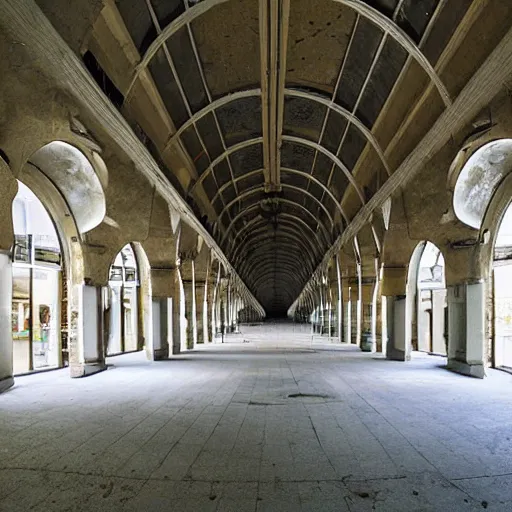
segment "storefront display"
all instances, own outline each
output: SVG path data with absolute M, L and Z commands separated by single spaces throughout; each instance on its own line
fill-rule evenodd
M 13 212 L 15 239 L 13 250 L 13 288 L 12 311 L 13 354 L 14 372 L 16 374 L 60 366 L 62 361 L 61 350 L 60 316 L 61 306 L 61 254 L 59 240 L 54 226 L 48 214 L 36 196 L 23 184 L 19 183 L 19 191 L 14 201 Z

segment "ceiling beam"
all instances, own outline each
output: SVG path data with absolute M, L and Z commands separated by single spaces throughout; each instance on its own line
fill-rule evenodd
M 428 76 L 438 91 L 446 106 L 451 105 L 451 98 L 445 86 L 431 64 L 411 38 L 390 19 L 379 11 L 361 0 L 330 0 L 348 7 L 376 25 L 398 43 L 409 54 L 415 59 Z M 129 90 L 130 91 L 137 79 L 140 72 L 145 69 L 165 41 L 181 29 L 206 13 L 211 9 L 230 0 L 202 0 L 167 25 L 151 44 L 135 71 Z M 13 2 L 15 0 L 2 0 Z
M 287 225 L 298 227 L 297 224 L 304 229 L 308 231 L 311 235 L 313 240 L 318 242 L 317 235 L 313 229 L 301 218 L 287 213 L 283 213 L 279 216 L 285 220 L 291 220 Z M 238 231 L 233 239 L 233 247 L 235 247 L 235 243 L 239 236 L 259 222 L 263 223 L 268 226 L 268 221 L 267 221 L 261 217 L 259 218 L 257 217 L 248 222 L 243 228 Z M 320 250 L 319 246 L 317 245 L 317 249 Z
M 297 175 L 306 178 L 323 189 L 324 191 L 334 203 L 347 225 L 349 221 L 342 208 L 339 202 L 331 191 L 322 182 L 312 175 L 304 171 L 288 168 L 281 167 L 281 173 L 287 173 Z M 261 168 L 247 173 L 234 179 L 233 182 L 237 183 L 240 181 L 264 171 Z M 221 193 L 232 185 L 232 182 L 227 182 L 220 188 L 212 199 L 212 203 L 214 203 L 219 195 Z
M 224 244 L 230 232 L 237 220 L 239 220 L 242 216 L 246 215 L 250 211 L 259 207 L 259 203 L 246 208 L 242 210 L 234 217 L 226 230 L 220 244 Z M 304 206 L 287 199 L 280 199 L 281 203 L 290 205 L 303 211 L 309 216 L 313 218 L 316 223 L 318 220 L 318 218 Z M 325 237 L 326 241 L 330 240 L 329 231 L 323 223 L 319 223 L 321 230 Z
M 383 150 L 373 134 L 357 116 L 353 113 L 334 102 L 334 97 L 329 98 L 321 94 L 292 88 L 285 88 L 284 91 L 285 96 L 305 99 L 326 106 L 329 110 L 338 114 L 358 129 L 361 134 L 370 144 L 376 152 L 381 160 L 388 176 L 391 171 Z M 239 91 L 222 96 L 191 116 L 176 132 L 171 135 L 166 144 L 166 148 L 176 144 L 184 131 L 191 127 L 208 114 L 231 103 L 242 99 L 261 96 L 262 92 L 260 88 Z
M 284 141 L 309 147 L 322 153 L 332 161 L 334 166 L 338 167 L 343 173 L 349 182 L 355 189 L 360 201 L 364 206 L 365 202 L 364 194 L 351 172 L 339 158 L 324 147 L 313 141 L 297 136 L 283 135 L 282 140 Z M 264 143 L 263 137 L 256 137 L 254 138 L 245 140 L 228 148 L 213 161 L 203 173 L 192 188 L 192 193 L 198 185 L 202 183 L 205 179 L 221 161 L 233 153 L 254 145 Z
M 265 192 L 265 186 L 258 186 L 245 191 L 236 197 L 225 206 L 218 216 L 219 222 L 224 215 L 233 205 L 242 200 L 253 195 L 258 192 Z M 305 195 L 311 199 L 323 210 L 327 217 L 331 225 L 334 226 L 334 222 L 331 215 L 325 206 L 321 201 L 308 191 L 292 185 L 286 184 L 282 184 L 282 187 Z

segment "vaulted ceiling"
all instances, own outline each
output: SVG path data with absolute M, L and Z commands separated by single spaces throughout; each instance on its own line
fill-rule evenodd
M 388 144 L 426 87 L 431 87 L 432 113 L 437 116 L 450 102 L 457 83 L 448 86 L 435 68 L 446 47 L 473 2 L 469 0 L 174 0 L 108 0 L 94 27 L 84 59 L 159 162 L 171 180 L 209 228 L 249 288 L 269 314 L 283 314 L 298 295 L 320 261 L 350 221 L 392 173 L 401 160 L 389 157 Z

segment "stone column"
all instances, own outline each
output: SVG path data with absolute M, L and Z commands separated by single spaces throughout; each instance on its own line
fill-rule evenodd
M 343 342 L 344 337 L 343 330 L 343 296 L 342 283 L 341 270 L 339 262 L 339 258 L 337 255 L 335 259 L 336 271 L 335 284 L 334 297 L 336 297 L 336 334 L 338 338 L 339 343 Z
M 12 330 L 11 320 L 12 296 L 12 268 L 10 252 L 4 250 L 0 252 L 0 393 L 6 390 L 14 384 L 13 371 L 13 353 Z
M 403 267 L 383 267 L 382 295 L 386 297 L 386 320 L 385 318 L 386 333 L 383 332 L 383 343 L 386 343 L 386 357 L 393 360 L 404 361 L 410 360 L 411 354 L 411 329 L 410 322 L 411 318 L 406 294 L 407 272 L 407 268 Z
M 362 310 L 362 335 L 364 339 L 372 344 L 372 350 L 375 351 L 376 335 L 376 294 L 377 280 L 375 276 L 371 276 L 369 277 L 363 277 L 361 290 Z
M 167 359 L 172 350 L 173 338 L 173 299 L 176 286 L 175 282 L 177 270 L 173 268 L 165 269 L 153 269 L 151 271 L 152 297 L 152 306 L 153 338 L 152 343 L 148 343 L 148 356 L 154 360 L 158 360 Z
M 462 374 L 480 378 L 485 377 L 485 363 L 484 356 L 485 334 L 485 284 L 481 281 L 476 281 L 449 286 L 447 291 L 448 313 L 448 368 Z
M 14 383 L 13 370 L 12 312 L 12 270 L 11 249 L 14 239 L 12 212 L 12 203 L 17 193 L 18 185 L 8 166 L 0 156 L 0 217 L 3 221 L 0 225 L 0 393 L 11 387 Z
M 185 305 L 185 316 L 187 324 L 186 331 L 186 345 L 181 347 L 184 349 L 192 350 L 197 342 L 196 290 L 195 285 L 194 260 L 187 260 L 182 262 L 181 268 Z
M 205 342 L 209 343 L 213 342 L 213 338 L 215 333 L 214 328 L 215 307 L 214 304 L 215 284 L 209 279 L 206 284 L 206 326 Z
M 172 354 L 176 355 L 181 353 L 183 347 L 186 346 L 186 340 L 183 335 L 182 323 L 183 319 L 182 312 L 184 308 L 183 300 L 182 285 L 180 268 L 178 266 L 173 272 L 172 295 L 172 301 L 171 305 L 172 309 Z
M 351 345 L 351 313 L 352 309 L 351 300 L 351 289 L 348 278 L 343 278 L 342 284 L 342 288 L 343 310 L 344 310 L 343 317 L 343 342 Z
M 351 329 L 351 343 L 360 346 L 360 335 L 361 331 L 360 324 L 361 320 L 360 299 L 360 291 L 357 278 L 352 278 L 350 281 L 350 302 L 351 310 L 350 314 L 351 322 L 350 321 Z
M 105 361 L 104 336 L 104 305 L 103 298 L 105 295 L 105 286 L 93 283 L 89 281 L 87 284 L 76 285 L 78 288 L 78 334 L 77 339 L 78 351 L 76 351 L 76 357 L 70 358 L 70 373 L 72 378 L 82 377 L 90 375 L 106 369 Z
M 207 310 L 207 292 L 206 288 L 207 284 L 206 281 L 199 281 L 195 280 L 195 296 L 196 318 L 196 343 L 204 344 L 208 342 Z

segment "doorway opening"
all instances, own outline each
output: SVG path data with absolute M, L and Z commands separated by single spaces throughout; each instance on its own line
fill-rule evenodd
M 13 285 L 12 312 L 13 362 L 13 375 L 55 368 L 67 365 L 68 359 L 67 337 L 65 331 L 67 308 L 67 294 L 63 287 L 65 280 L 61 277 L 64 270 L 60 242 L 54 223 L 44 206 L 34 193 L 24 183 L 18 182 L 19 188 L 13 203 L 13 221 L 15 238 L 14 242 L 12 271 Z
M 139 343 L 139 274 L 137 261 L 134 250 L 131 244 L 127 244 L 117 255 L 110 269 L 108 293 L 105 299 L 106 304 L 105 311 L 106 317 L 105 322 L 109 327 L 109 332 L 106 350 L 106 355 L 110 356 L 140 350 Z
M 503 368 L 512 370 L 512 206 L 509 206 L 504 216 L 499 229 L 494 249 L 493 275 L 494 289 L 494 365 L 499 368 Z

